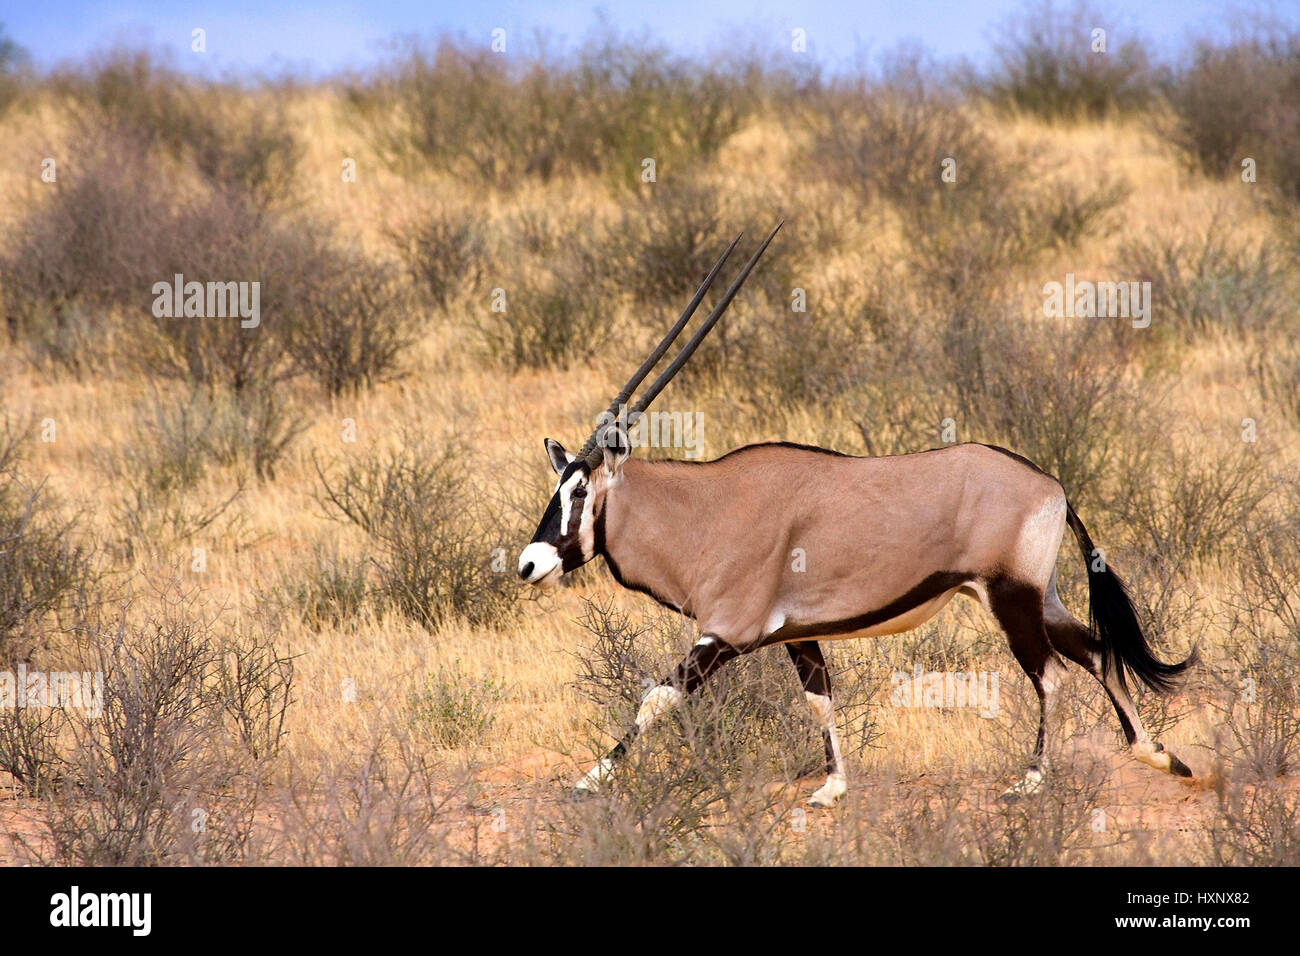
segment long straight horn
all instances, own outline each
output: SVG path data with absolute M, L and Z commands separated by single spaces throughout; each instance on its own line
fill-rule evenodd
M 629 410 L 628 419 L 624 426 L 631 426 L 633 418 L 643 412 L 685 364 L 726 310 L 759 259 L 783 224 L 781 220 L 753 255 L 710 314 L 670 364 L 649 387 Z
M 635 390 L 660 360 L 691 318 L 722 267 L 743 236 L 742 232 L 721 255 L 677 321 L 615 397 L 605 415 L 601 416 L 600 423 L 575 457 L 580 460 L 591 457 L 605 423 L 616 420 L 621 410 Z

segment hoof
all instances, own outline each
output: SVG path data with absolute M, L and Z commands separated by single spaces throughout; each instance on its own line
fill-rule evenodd
M 833 808 L 846 791 L 847 787 L 843 775 L 832 775 L 822 787 L 811 795 L 806 801 L 806 805 L 812 808 L 823 809 Z
M 565 800 L 569 803 L 578 803 L 586 801 L 595 796 L 596 791 L 592 788 L 581 785 L 575 785 L 565 790 Z
M 1139 742 L 1133 746 L 1132 751 L 1135 758 L 1151 767 L 1179 777 L 1190 778 L 1194 776 L 1190 768 L 1171 753 L 1165 749 L 1164 745 L 1158 742 Z

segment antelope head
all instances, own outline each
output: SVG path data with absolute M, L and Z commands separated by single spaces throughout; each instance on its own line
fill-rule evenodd
M 627 401 L 668 350 L 688 322 L 741 237 L 735 239 L 712 268 L 682 314 L 615 397 L 576 456 L 566 451 L 560 443 L 548 438 L 544 444 L 551 465 L 559 478 L 532 540 L 520 554 L 518 572 L 522 580 L 539 587 L 555 586 L 563 575 L 590 561 L 598 552 L 597 530 L 607 497 L 617 489 L 630 448 L 628 430 L 688 360 L 725 311 L 781 226 L 779 222 L 739 273 L 716 306 L 666 368 L 629 408 Z

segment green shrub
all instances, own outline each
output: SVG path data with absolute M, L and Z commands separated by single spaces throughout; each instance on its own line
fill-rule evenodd
M 495 710 L 505 698 L 505 686 L 491 676 L 473 680 L 464 673 L 458 660 L 450 670 L 443 669 L 425 678 L 422 689 L 408 698 L 409 717 L 417 730 L 428 735 L 437 746 L 449 749 L 481 745 L 496 722 Z

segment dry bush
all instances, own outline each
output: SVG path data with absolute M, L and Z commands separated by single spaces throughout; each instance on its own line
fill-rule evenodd
M 639 181 L 642 158 L 653 157 L 662 169 L 679 169 L 713 153 L 747 116 L 750 100 L 741 81 L 722 71 L 678 61 L 663 50 L 606 37 L 595 39 L 574 57 L 559 59 L 541 53 L 510 60 L 488 50 L 444 38 L 432 52 L 414 45 L 376 79 L 353 82 L 346 91 L 367 133 L 397 167 L 410 171 L 425 165 L 504 191 L 534 178 L 603 172 L 627 186 Z
M 1300 498 L 1293 483 L 1285 487 L 1278 511 L 1259 513 L 1249 520 L 1243 541 L 1236 551 L 1239 580 L 1229 600 L 1224 643 L 1216 648 L 1213 664 L 1216 687 L 1211 702 L 1216 714 L 1213 746 L 1218 816 L 1203 839 L 1206 856 L 1213 865 L 1293 866 L 1300 861 L 1300 806 L 1293 780 L 1300 756 L 1300 656 L 1296 645 L 1300 627 L 1300 552 L 1296 514 Z
M 651 306 L 685 305 L 724 249 L 738 233 L 736 212 L 721 188 L 702 180 L 674 179 L 646 187 L 624 203 L 618 221 L 601 237 L 602 259 L 620 289 L 626 289 L 638 303 Z
M 1290 302 L 1287 294 L 1288 270 L 1268 243 L 1238 239 L 1222 225 L 1226 217 L 1217 214 L 1202 234 L 1189 237 L 1167 236 L 1133 240 L 1124 245 L 1116 260 L 1116 267 L 1152 284 L 1152 325 L 1141 341 L 1168 342 L 1172 337 L 1187 344 L 1206 334 L 1236 335 L 1264 333 L 1288 313 Z
M 563 251 L 548 260 L 544 269 L 515 271 L 512 282 L 498 287 L 503 294 L 502 311 L 496 311 L 496 289 L 491 307 L 475 311 L 472 316 L 480 350 L 488 359 L 512 369 L 524 367 L 551 367 L 581 361 L 596 353 L 610 339 L 612 296 L 617 295 L 607 289 L 608 273 L 600 258 L 599 248 L 590 230 L 579 225 L 565 236 Z
M 208 613 L 195 593 L 171 584 L 136 618 L 128 601 L 116 613 L 90 615 L 81 621 L 77 670 L 95 672 L 102 680 L 102 710 L 65 710 L 68 720 L 57 788 L 47 795 L 44 820 L 49 837 L 27 848 L 38 862 L 83 865 L 130 865 L 239 862 L 244 857 L 253 826 L 265 760 L 279 747 L 292 679 L 292 663 L 275 651 L 272 634 L 234 631 Z
M 116 48 L 98 58 L 81 71 L 60 71 L 52 77 L 52 86 L 72 100 L 76 123 L 85 131 L 108 129 L 130 140 L 155 148 L 178 160 L 188 161 L 209 184 L 221 191 L 233 191 L 260 206 L 290 199 L 301 148 L 286 124 L 280 100 L 254 97 L 240 88 L 198 82 L 147 51 Z
M 83 140 L 77 161 L 62 168 L 59 180 L 16 227 L 16 236 L 0 261 L 0 297 L 10 338 L 29 344 L 36 362 L 60 365 L 80 375 L 101 362 L 108 338 L 102 311 L 124 302 L 148 309 L 150 284 L 163 276 L 144 267 L 155 231 L 169 216 L 167 191 L 159 188 L 160 171 L 140 145 L 120 137 Z M 134 237 L 131 242 L 122 242 L 123 234 Z
M 752 243 L 739 248 L 699 310 L 702 317 L 721 294 L 753 245 L 781 214 L 773 197 L 765 197 L 742 213 L 720 184 L 686 176 L 644 187 L 639 193 L 624 198 L 609 222 L 541 223 L 528 216 L 517 217 L 511 224 L 508 254 L 513 262 L 532 256 L 541 260 L 535 269 L 524 269 L 517 285 L 504 287 L 507 295 L 505 312 L 480 312 L 474 320 L 486 355 L 510 367 L 544 367 L 585 360 L 615 338 L 614 318 L 620 305 L 628 303 L 632 333 L 657 341 L 732 240 L 744 230 Z M 750 350 L 748 329 L 761 323 L 743 318 L 745 301 L 788 302 L 803 245 L 797 225 L 788 222 L 743 290 L 730 316 L 713 335 L 714 345 L 702 351 L 683 371 L 684 380 L 711 376 L 735 354 L 742 356 Z M 734 350 L 727 345 L 733 340 L 741 344 Z
M 278 228 L 265 214 L 229 194 L 213 194 L 198 202 L 184 207 L 151 230 L 159 243 L 158 251 L 140 264 L 139 299 L 158 281 L 171 285 L 175 274 L 185 275 L 185 281 L 259 282 L 259 318 L 256 327 L 246 327 L 238 314 L 226 317 L 154 316 L 152 302 L 127 329 L 138 344 L 136 361 L 151 377 L 172 378 L 198 385 L 223 385 L 238 391 L 255 384 L 270 385 L 289 377 L 294 372 L 284 345 L 288 337 L 289 317 L 284 312 L 297 290 L 290 285 L 326 275 L 312 241 L 299 238 L 303 233 L 284 227 Z
M 932 67 L 916 56 L 904 55 L 886 63 L 879 75 L 865 74 L 809 91 L 805 108 L 796 114 L 810 133 L 805 160 L 816 176 L 859 195 L 868 206 L 880 200 L 888 203 L 902 216 L 912 253 L 909 263 L 920 283 L 957 299 L 978 297 L 997 284 L 1010 266 L 1034 259 L 1047 245 L 1074 244 L 1084 235 L 1114 227 L 1112 212 L 1129 194 L 1129 185 L 1118 179 L 1101 179 L 1087 187 L 1037 172 L 1038 160 L 1022 151 L 1011 151 L 992 140 L 966 104 L 938 84 Z M 1037 188 L 1025 189 L 1025 180 L 1042 180 Z M 955 182 L 942 179 L 947 170 L 955 174 Z
M 1164 134 L 1201 168 L 1214 176 L 1239 177 L 1246 157 L 1256 160 L 1258 181 L 1268 184 L 1289 199 L 1300 199 L 1300 79 L 1300 34 L 1275 27 L 1265 27 L 1221 45 L 1203 42 L 1196 47 L 1189 62 L 1177 69 L 1167 85 L 1166 95 L 1175 119 L 1164 127 Z
M 366 606 L 370 591 L 368 570 L 371 565 L 366 559 L 343 554 L 335 541 L 329 545 L 314 544 L 311 560 L 300 567 L 291 569 L 280 568 L 279 580 L 259 594 L 259 601 L 284 613 L 293 614 L 315 633 L 355 620 Z
M 67 762 L 59 743 L 66 737 L 68 717 L 64 710 L 57 708 L 0 709 L 0 771 L 9 774 L 11 782 L 25 794 L 38 798 L 49 795 L 67 772 Z
M 477 217 L 466 210 L 455 211 L 445 208 L 430 207 L 388 230 L 388 237 L 400 250 L 408 272 L 417 288 L 428 294 L 439 308 L 446 309 L 453 298 L 473 293 L 480 285 L 486 270 L 486 245 L 477 223 Z
M 1108 235 L 1118 227 L 1118 217 L 1112 214 L 1132 193 L 1132 187 L 1127 180 L 1101 173 L 1084 185 L 1074 178 L 1059 179 L 1046 185 L 1045 194 L 1052 198 L 1043 204 L 1047 232 L 1059 245 L 1074 246 L 1087 235 Z
M 715 364 L 724 367 L 733 381 L 761 382 L 763 387 L 752 395 L 756 419 L 761 420 L 777 415 L 795 402 L 824 408 L 854 392 L 869 375 L 874 364 L 873 350 L 879 349 L 883 342 L 861 324 L 861 312 L 840 313 L 835 294 L 820 295 L 818 290 L 809 290 L 808 310 L 770 317 L 769 309 L 755 310 L 750 321 L 740 323 L 718 348 Z
M 304 417 L 293 406 L 286 393 L 261 385 L 254 385 L 241 392 L 231 393 L 216 392 L 208 393 L 209 412 L 211 424 L 204 438 L 207 450 L 216 462 L 224 466 L 239 468 L 245 473 L 249 471 L 261 481 L 275 480 L 275 467 L 285 456 L 296 439 L 308 427 Z
M 667 49 L 623 40 L 612 33 L 595 37 L 580 53 L 574 71 L 578 79 L 579 101 L 584 104 L 583 119 L 592 129 L 585 134 L 598 143 L 601 163 L 617 184 L 632 185 L 639 183 L 645 157 L 654 158 L 660 173 L 681 171 L 710 158 L 744 124 L 754 106 L 754 88 L 762 81 L 750 71 L 735 72 L 724 66 L 713 66 L 674 57 Z
M 246 328 L 241 317 L 155 317 L 151 311 L 142 331 L 141 363 L 152 375 L 205 384 L 221 383 L 239 391 L 255 386 L 268 386 L 298 374 L 311 374 L 330 395 L 354 390 L 397 376 L 401 354 L 414 338 L 414 322 L 407 288 L 391 267 L 368 258 L 328 226 L 271 215 L 223 194 L 215 194 L 153 230 L 166 245 L 150 264 L 153 277 L 184 273 L 187 279 L 259 283 L 259 322 Z
M 217 188 L 236 192 L 247 197 L 257 206 L 288 205 L 295 201 L 296 173 L 302 149 L 291 132 L 281 103 L 278 99 L 262 97 L 255 100 L 237 93 L 219 98 L 208 95 L 201 107 L 205 114 L 221 117 L 222 122 L 204 128 L 202 137 L 189 142 L 191 159 L 203 177 Z
M 112 513 L 127 553 L 149 553 L 218 529 L 224 534 L 240 536 L 243 516 L 230 510 L 245 491 L 251 472 L 261 478 L 271 477 L 274 465 L 302 426 L 273 396 L 257 391 L 235 394 L 200 389 L 167 397 L 160 395 L 136 408 L 131 436 L 122 446 L 100 453 L 98 464 L 117 491 Z M 215 474 L 220 466 L 235 466 L 233 477 Z
M 1300 763 L 1300 607 L 1300 548 L 1298 541 L 1300 496 L 1294 483 L 1286 486 L 1277 512 L 1260 509 L 1245 517 L 1242 539 L 1233 552 L 1240 581 L 1230 597 L 1225 643 L 1218 650 L 1219 696 L 1215 699 L 1224 716 L 1218 725 L 1217 754 L 1232 765 L 1234 775 L 1254 784 L 1293 774 Z
M 511 615 L 519 593 L 500 553 L 500 542 L 511 540 L 497 518 L 484 510 L 481 497 L 468 478 L 464 464 L 470 452 L 455 441 L 439 446 L 417 438 L 404 443 L 401 448 L 346 464 L 331 476 L 317 463 L 321 489 L 317 497 L 332 518 L 355 526 L 366 534 L 375 552 L 371 557 L 378 577 L 374 597 L 379 603 L 432 630 L 451 614 L 477 625 L 492 624 Z
M 294 769 L 292 785 L 281 790 L 275 800 L 272 831 L 259 839 L 255 852 L 257 860 L 301 866 L 421 866 L 457 864 L 479 865 L 500 862 L 479 844 L 480 832 L 494 820 L 487 812 L 474 812 L 482 790 L 473 782 L 473 768 L 451 768 L 431 758 L 426 743 L 416 739 L 408 729 L 396 725 L 374 728 L 358 751 L 327 754 L 318 767 Z
M 416 339 L 420 327 L 410 289 L 393 268 L 366 260 L 357 250 L 332 252 L 299 274 L 291 295 L 276 296 L 276 304 L 283 308 L 288 320 L 287 350 L 298 370 L 308 373 L 329 395 L 349 394 L 401 376 L 403 355 Z
M 214 692 L 222 703 L 228 727 L 254 760 L 271 758 L 278 754 L 287 732 L 285 726 L 288 710 L 293 702 L 292 693 L 295 670 L 293 659 L 278 651 L 275 644 L 277 628 L 268 627 L 264 621 L 256 621 L 241 635 L 223 635 L 217 647 L 222 666 L 215 669 Z
M 306 425 L 284 394 L 265 387 L 253 387 L 241 392 L 199 388 L 169 394 L 160 392 L 136 408 L 134 434 L 126 452 L 150 484 L 160 490 L 191 488 L 206 476 L 212 465 L 234 468 L 263 480 L 274 479 L 274 469 Z
M 1210 702 L 1216 714 L 1213 748 L 1216 763 L 1214 780 L 1218 814 L 1203 839 L 1204 853 L 1213 865 L 1293 866 L 1300 861 L 1300 803 L 1293 780 L 1300 755 L 1300 658 L 1296 637 L 1300 634 L 1300 552 L 1296 514 L 1300 496 L 1293 482 L 1284 486 L 1276 510 L 1260 510 L 1248 518 L 1242 540 L 1235 550 L 1238 579 L 1229 596 L 1224 642 L 1216 647 L 1212 662 L 1215 686 Z
M 49 617 L 69 609 L 78 590 L 93 585 L 99 575 L 94 566 L 94 546 L 84 538 L 78 526 L 78 516 L 66 514 L 46 488 L 44 480 L 31 477 L 25 470 L 22 443 L 28 439 L 29 428 L 7 415 L 0 423 L 0 662 L 26 661 L 33 650 L 46 642 L 45 630 Z
M 958 440 L 998 444 L 1026 457 L 1060 481 L 1077 504 L 1100 494 L 1115 468 L 1119 451 L 1132 437 L 1132 416 L 1142 402 L 1139 390 L 1116 361 L 1110 337 L 1095 325 L 1028 319 L 993 305 L 952 304 L 935 324 L 890 344 L 894 354 L 868 372 L 857 394 L 860 409 L 859 425 L 870 454 L 888 454 L 934 446 L 942 436 L 941 422 L 951 420 Z
M 242 479 L 230 494 L 197 495 L 175 489 L 162 489 L 150 485 L 146 476 L 126 470 L 134 466 L 127 464 L 119 471 L 119 462 L 109 462 L 107 473 L 122 489 L 111 511 L 114 523 L 121 537 L 118 545 L 123 556 L 130 558 L 136 555 L 160 555 L 174 543 L 189 543 L 205 532 L 212 537 L 227 537 L 238 543 L 243 529 L 242 515 L 230 509 L 245 491 Z
M 1006 109 L 1037 115 L 1045 120 L 1100 118 L 1122 111 L 1133 111 L 1147 106 L 1155 98 L 1156 76 L 1146 53 L 1147 42 L 1133 36 L 1114 46 L 1120 35 L 1113 20 L 1082 1 L 1066 7 L 1042 0 L 1009 17 L 1000 29 L 994 48 L 996 66 L 975 85 L 995 104 Z M 1098 27 L 1107 29 L 1105 52 L 1094 52 L 1092 31 Z
M 1203 447 L 1192 450 L 1172 436 L 1150 435 L 1122 447 L 1119 462 L 1120 473 L 1131 477 L 1111 495 L 1106 504 L 1120 525 L 1128 529 L 1129 540 L 1137 549 L 1175 568 L 1220 563 L 1231 557 L 1243 543 L 1252 513 L 1274 488 L 1264 455 L 1254 446 L 1243 443 L 1239 451 L 1214 452 Z
M 977 312 L 962 309 L 953 313 L 945 335 L 943 370 L 951 389 L 953 417 L 964 426 L 969 421 L 970 437 L 1001 444 L 1026 457 L 1061 481 L 1076 502 L 1087 499 L 1108 476 L 1118 447 L 1127 434 L 1129 417 L 1142 399 L 1111 356 L 1105 335 L 1087 323 L 1062 327 L 1046 322 L 1039 324 L 997 314 L 982 319 Z
M 815 172 L 830 182 L 858 193 L 867 203 L 883 198 L 915 221 L 956 218 L 963 210 L 1001 196 L 1018 176 L 1006 162 L 993 141 L 962 106 L 958 97 L 944 91 L 931 75 L 932 67 L 917 57 L 905 55 L 886 63 L 878 75 L 866 73 L 807 91 L 804 109 L 795 114 L 811 134 L 806 160 Z M 957 183 L 941 182 L 942 162 L 950 157 L 956 161 Z
M 1216 782 L 1218 817 L 1211 824 L 1204 842 L 1208 862 L 1216 866 L 1268 866 L 1295 867 L 1300 860 L 1300 802 L 1295 793 L 1276 784 L 1245 784 L 1235 779 L 1220 777 Z
M 237 191 L 209 189 L 186 193 L 141 143 L 119 132 L 87 140 L 78 162 L 63 172 L 51 192 L 19 224 L 17 241 L 0 263 L 4 310 L 11 337 L 27 341 L 36 360 L 55 362 L 81 375 L 112 346 L 149 375 L 241 390 L 271 385 L 297 374 L 312 374 L 332 395 L 396 376 L 400 357 L 415 335 L 408 285 L 387 265 L 374 261 L 322 224 L 261 208 Z M 258 317 L 157 315 L 157 282 L 170 288 L 178 273 L 188 282 L 250 283 L 258 284 Z
M 648 186 L 623 201 L 617 218 L 599 239 L 598 259 L 618 289 L 628 291 L 639 306 L 637 320 L 649 322 L 648 310 L 669 305 L 677 313 L 689 300 L 730 241 L 743 232 L 747 235 L 717 280 L 715 300 L 755 246 L 786 213 L 776 195 L 733 197 L 724 185 L 702 177 L 679 176 Z M 746 284 L 748 294 L 759 290 L 772 302 L 788 301 L 794 273 L 804 245 L 798 223 L 787 222 Z

